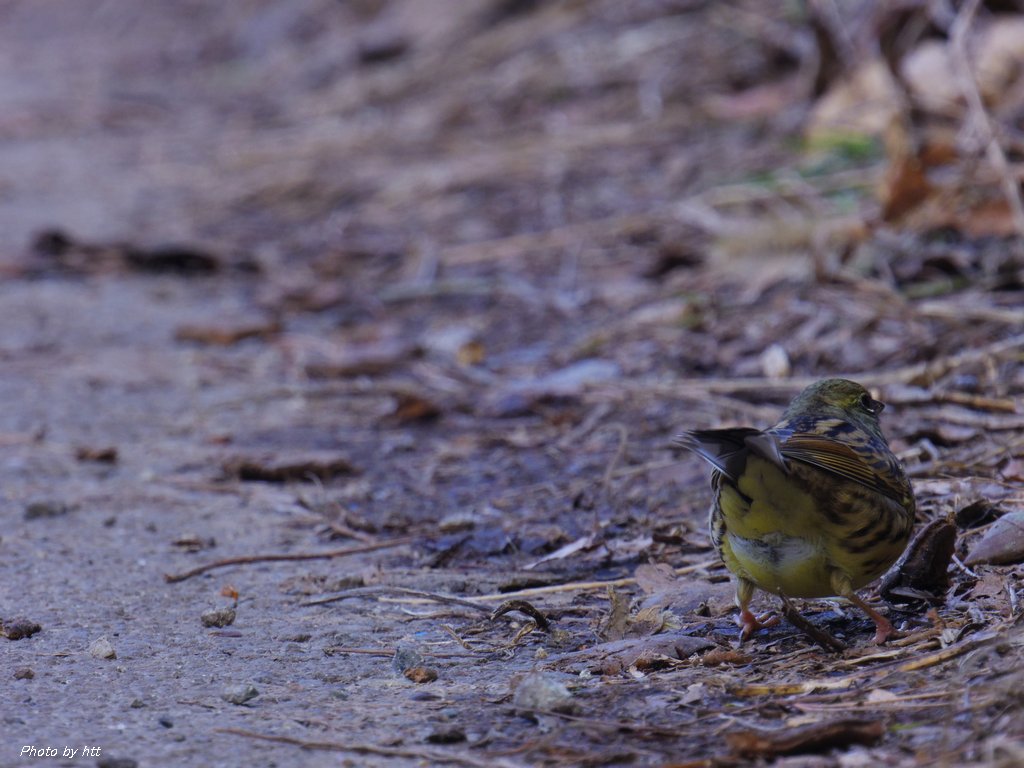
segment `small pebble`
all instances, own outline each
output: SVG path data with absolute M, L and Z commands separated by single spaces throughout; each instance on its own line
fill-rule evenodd
M 252 684 L 232 684 L 225 687 L 220 697 L 229 703 L 237 705 L 242 705 L 259 695 L 258 691 Z
M 222 628 L 233 624 L 236 618 L 236 610 L 232 607 L 227 608 L 207 610 L 201 614 L 201 622 L 206 627 L 215 627 Z
M 30 668 L 26 667 L 22 667 L 15 670 L 14 675 L 14 679 L 33 679 L 35 675 L 34 671 Z
M 536 710 L 569 713 L 576 709 L 575 704 L 572 699 L 572 694 L 561 680 L 553 674 L 534 672 L 524 676 L 514 690 L 513 705 L 517 711 L 521 711 L 525 714 L 531 714 Z
M 159 718 L 158 722 L 162 727 L 170 729 L 174 727 L 173 721 L 168 717 L 164 716 Z
M 402 642 L 397 645 L 392 661 L 392 667 L 396 673 L 405 674 L 407 670 L 416 667 L 421 667 L 423 664 L 423 658 L 416 647 L 409 643 Z
M 0 621 L 0 635 L 12 641 L 18 640 L 30 637 L 40 631 L 42 627 L 37 623 L 23 618 L 20 618 L 9 621 Z
M 88 647 L 88 651 L 91 656 L 101 659 L 117 659 L 116 652 L 113 646 L 106 637 L 100 637 L 92 642 Z
M 780 344 L 772 344 L 762 352 L 759 360 L 763 374 L 767 377 L 774 380 L 780 380 L 788 377 L 791 372 L 791 364 L 786 350 Z

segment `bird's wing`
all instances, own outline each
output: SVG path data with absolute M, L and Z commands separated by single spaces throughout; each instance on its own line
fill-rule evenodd
M 673 440 L 675 444 L 690 450 L 703 458 L 718 471 L 735 483 L 743 472 L 748 456 L 753 454 L 772 462 L 785 471 L 786 467 L 784 455 L 780 450 L 780 444 L 775 436 L 753 428 L 733 428 L 729 429 L 697 430 L 682 433 Z
M 903 504 L 910 492 L 904 472 L 889 450 L 874 450 L 868 438 L 861 444 L 835 440 L 827 436 L 816 434 L 797 433 L 788 436 L 781 444 L 781 453 L 787 459 L 812 465 L 881 493 Z

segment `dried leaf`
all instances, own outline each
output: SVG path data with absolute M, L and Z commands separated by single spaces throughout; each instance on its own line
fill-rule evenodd
M 665 563 L 644 563 L 637 567 L 634 574 L 637 584 L 644 593 L 652 595 L 674 589 L 679 583 L 672 567 Z
M 387 339 L 376 342 L 351 345 L 335 350 L 326 360 L 308 363 L 305 367 L 306 374 L 312 379 L 343 378 L 384 373 L 420 356 L 422 350 L 417 345 L 401 339 Z
M 969 529 L 979 527 L 993 522 L 1003 515 L 1004 511 L 986 499 L 979 499 L 957 510 L 955 517 L 957 527 L 961 529 Z
M 260 481 L 276 483 L 294 482 L 307 482 L 312 478 L 328 480 L 341 476 L 353 474 L 357 471 L 349 460 L 332 452 L 321 453 L 317 452 L 295 456 L 282 457 L 273 455 L 233 457 L 224 462 L 223 469 L 226 474 L 244 481 Z
M 551 660 L 556 663 L 570 662 L 573 668 L 582 668 L 608 675 L 617 675 L 632 667 L 650 669 L 652 659 L 682 660 L 714 646 L 707 638 L 664 633 L 645 637 L 624 639 L 602 643 L 583 650 L 561 655 Z
M 898 221 L 909 212 L 922 204 L 932 193 L 932 188 L 926 176 L 924 166 L 917 157 L 909 153 L 895 159 L 890 163 L 880 195 L 882 202 L 882 219 L 887 222 Z
M 745 758 L 771 757 L 793 754 L 817 753 L 852 744 L 874 745 L 885 735 L 885 724 L 880 720 L 847 719 L 838 721 L 812 724 L 796 728 L 787 728 L 771 731 L 757 729 L 727 733 L 726 740 L 733 752 Z
M 413 682 L 418 683 L 426 683 L 435 681 L 438 677 L 438 673 L 434 668 L 419 666 L 415 666 L 403 671 L 404 676 Z
M 476 340 L 472 340 L 462 345 L 458 348 L 456 358 L 459 364 L 465 366 L 473 366 L 482 364 L 486 356 L 486 350 L 482 342 Z
M 118 459 L 118 449 L 113 446 L 104 446 L 100 447 L 90 446 L 81 446 L 76 449 L 75 454 L 77 460 L 111 464 L 117 463 Z
M 432 401 L 420 395 L 412 393 L 403 393 L 397 396 L 394 410 L 384 420 L 387 424 L 400 425 L 428 422 L 437 419 L 442 413 L 442 408 Z
M 701 662 L 706 666 L 717 666 L 723 664 L 728 664 L 740 666 L 751 663 L 751 656 L 741 651 L 732 649 L 714 648 L 701 657 Z
M 965 562 L 969 566 L 981 564 L 1004 564 L 1021 562 L 1024 558 L 1024 511 L 1015 511 L 1006 514 L 994 523 L 973 546 Z
M 1001 599 L 1006 596 L 1007 584 L 1007 578 L 1005 574 L 992 570 L 981 573 L 980 577 L 969 593 L 969 598 L 972 603 L 977 603 L 984 600 L 990 600 L 994 598 Z
M 175 333 L 176 340 L 216 346 L 229 346 L 244 340 L 253 338 L 266 339 L 280 332 L 281 328 L 279 322 L 257 319 L 252 320 L 224 321 L 208 325 L 184 325 L 178 328 Z
M 880 593 L 888 599 L 895 600 L 901 597 L 944 597 L 949 585 L 948 568 L 955 550 L 956 528 L 952 522 L 946 519 L 937 519 L 932 521 L 916 535 L 894 567 L 887 573 L 880 586 Z
M 623 593 L 609 588 L 608 596 L 610 603 L 608 614 L 604 617 L 598 630 L 598 635 L 608 641 L 622 640 L 626 635 L 629 619 L 629 597 Z

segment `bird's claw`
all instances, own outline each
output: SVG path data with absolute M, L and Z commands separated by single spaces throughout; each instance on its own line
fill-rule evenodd
M 780 623 L 780 617 L 773 612 L 770 612 L 757 616 L 747 609 L 742 609 L 737 619 L 737 623 L 741 627 L 740 640 L 742 642 L 748 639 L 758 629 L 774 627 Z

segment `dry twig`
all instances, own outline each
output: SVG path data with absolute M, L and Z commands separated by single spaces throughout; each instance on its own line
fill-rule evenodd
M 462 598 L 423 591 L 398 586 L 382 585 L 359 587 L 347 590 L 333 596 L 305 602 L 300 605 L 305 607 L 325 605 L 344 600 L 361 597 L 372 597 L 384 594 L 395 594 L 415 598 L 423 602 L 433 602 L 469 608 L 484 613 L 491 614 L 491 608 Z
M 522 768 L 521 763 L 514 763 L 501 758 L 482 755 L 478 757 L 465 751 L 452 749 L 438 750 L 410 748 L 389 747 L 367 744 L 324 741 L 309 741 L 291 737 L 260 733 L 239 728 L 218 728 L 217 732 L 236 735 L 246 738 L 296 746 L 308 750 L 352 752 L 357 754 L 407 758 L 436 765 L 447 764 L 457 764 L 470 766 L 474 768 L 490 768 L 494 766 L 501 768 Z
M 783 608 L 783 614 L 790 623 L 827 651 L 841 652 L 847 649 L 847 645 L 826 631 L 816 626 L 802 615 L 786 597 L 782 596 L 781 601 Z
M 967 103 L 970 120 L 984 145 L 987 158 L 999 176 L 1005 197 L 1012 213 L 1015 227 L 1019 236 L 1024 236 L 1024 205 L 1022 201 L 1019 183 L 1014 177 L 1004 150 L 999 141 L 991 118 L 985 108 L 976 78 L 971 70 L 967 52 L 967 38 L 982 0 L 967 0 L 958 13 L 950 28 L 949 42 L 950 60 L 961 91 Z
M 164 574 L 165 582 L 176 583 L 212 570 L 233 565 L 248 564 L 260 562 L 297 561 L 332 559 L 406 545 L 418 541 L 419 537 L 409 536 L 368 544 L 323 552 L 305 553 L 278 553 L 242 556 L 221 559 L 177 574 Z

